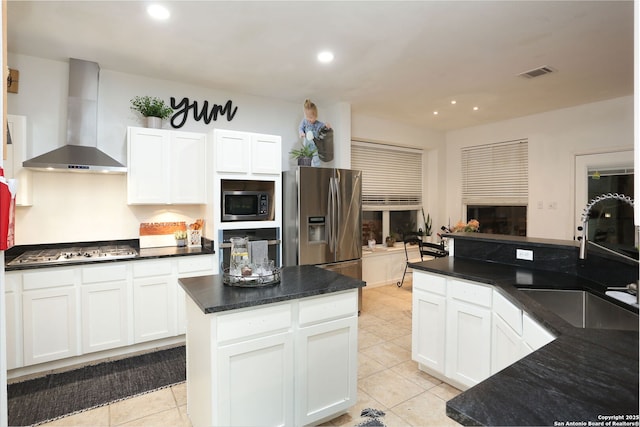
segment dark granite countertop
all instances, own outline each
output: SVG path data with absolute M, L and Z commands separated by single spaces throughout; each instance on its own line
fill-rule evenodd
M 366 282 L 352 278 L 315 266 L 306 265 L 304 266 L 292 266 L 282 268 L 280 283 L 269 286 L 252 288 L 248 287 L 236 287 L 224 285 L 221 275 L 213 275 L 179 279 L 180 284 L 191 299 L 207 314 L 272 303 L 337 292 L 364 287 Z
M 138 239 L 131 239 L 129 240 L 122 240 L 102 241 L 69 243 L 14 246 L 5 252 L 5 271 L 12 271 L 59 267 L 65 267 L 99 263 L 102 264 L 114 262 L 135 261 L 171 257 L 199 255 L 210 255 L 215 253 L 210 240 L 204 239 L 205 243 L 203 246 L 195 247 L 166 247 L 148 248 L 140 249 Z M 34 250 L 55 249 L 77 247 L 109 246 L 111 245 L 127 245 L 132 247 L 138 252 L 137 256 L 129 258 L 120 258 L 104 260 L 89 259 L 80 261 L 39 264 L 13 265 L 10 266 L 6 264 L 25 252 Z
M 411 264 L 414 269 L 490 284 L 557 336 L 555 340 L 447 402 L 447 415 L 463 425 L 509 426 L 522 425 L 584 425 L 615 420 L 638 425 L 639 393 L 639 369 L 638 332 L 613 330 L 576 328 L 532 299 L 518 288 L 584 289 L 637 313 L 638 309 L 605 296 L 602 285 L 573 275 L 547 271 L 531 270 L 520 267 L 468 259 L 451 257 Z

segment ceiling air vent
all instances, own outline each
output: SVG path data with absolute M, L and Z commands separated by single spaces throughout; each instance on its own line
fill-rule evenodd
M 538 68 L 524 72 L 518 75 L 527 78 L 533 78 L 548 74 L 554 72 L 555 70 L 548 66 L 543 66 Z

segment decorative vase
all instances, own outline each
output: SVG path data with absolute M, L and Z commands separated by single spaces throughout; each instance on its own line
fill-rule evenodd
M 146 122 L 147 128 L 159 129 L 162 128 L 162 119 L 158 117 L 147 116 L 146 118 Z
M 299 158 L 298 159 L 298 165 L 301 166 L 311 166 L 312 158 L 306 157 L 301 157 Z
M 177 247 L 185 247 L 187 242 L 186 239 L 176 239 L 176 243 Z
M 387 247 L 394 247 L 396 241 L 395 238 L 392 237 L 388 237 L 385 239 L 385 243 Z

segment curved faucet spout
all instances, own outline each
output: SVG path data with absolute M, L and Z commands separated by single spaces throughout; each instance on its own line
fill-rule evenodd
M 595 205 L 605 200 L 619 200 L 626 203 L 634 208 L 634 200 L 630 197 L 623 194 L 615 193 L 606 193 L 595 197 L 586 205 L 581 216 L 582 226 L 577 229 L 582 232 L 582 236 L 578 238 L 580 241 L 580 246 L 579 259 L 586 259 L 586 253 L 587 235 L 588 237 L 587 229 L 589 217 L 591 210 Z

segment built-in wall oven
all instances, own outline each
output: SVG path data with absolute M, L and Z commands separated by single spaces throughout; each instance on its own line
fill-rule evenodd
M 242 229 L 224 230 L 219 231 L 220 267 L 221 272 L 230 265 L 231 241 L 231 237 L 236 237 L 247 238 L 249 242 L 255 242 L 262 241 L 266 243 L 268 259 L 274 261 L 275 266 L 281 266 L 280 251 L 281 242 L 280 229 L 276 227 L 274 228 Z

